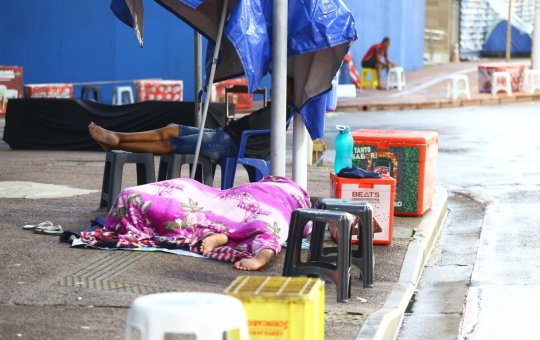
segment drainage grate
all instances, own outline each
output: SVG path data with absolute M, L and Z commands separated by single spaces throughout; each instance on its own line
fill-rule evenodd
M 365 321 L 366 315 L 357 312 L 335 311 L 325 311 L 325 322 L 344 324 L 357 325 L 362 325 Z
M 171 289 L 134 283 L 127 283 L 110 280 L 111 277 L 142 259 L 149 253 L 140 253 L 132 251 L 115 251 L 108 254 L 103 258 L 89 265 L 75 273 L 61 279 L 59 285 L 81 287 L 90 289 L 125 292 L 136 294 L 147 294 L 171 291 Z

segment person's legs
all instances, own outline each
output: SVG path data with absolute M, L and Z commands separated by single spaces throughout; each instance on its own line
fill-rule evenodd
M 376 67 L 376 71 L 378 82 L 377 89 L 383 89 L 382 85 L 381 84 L 381 75 L 382 65 L 381 63 L 377 63 Z
M 159 129 L 147 131 L 131 133 L 124 133 L 107 130 L 93 123 L 89 123 L 89 132 L 93 139 L 106 151 L 113 149 L 135 152 L 148 152 L 158 154 L 163 154 L 172 152 L 172 148 L 171 137 L 178 135 L 180 129 L 178 125 L 174 124 L 170 124 L 165 127 Z
M 162 141 L 178 135 L 180 130 L 179 126 L 176 124 L 170 124 L 162 128 L 154 130 L 140 132 L 128 133 L 118 132 L 107 130 L 99 126 L 92 122 L 89 125 L 89 131 L 92 137 L 97 141 L 110 146 L 114 146 L 121 143 L 140 142 L 151 142 Z
M 200 248 L 201 253 L 205 254 L 221 246 L 225 245 L 228 241 L 228 236 L 225 234 L 215 233 L 211 233 L 202 240 Z
M 250 271 L 260 270 L 275 256 L 275 252 L 271 249 L 265 248 L 258 252 L 255 257 L 242 259 L 234 263 L 234 268 L 241 270 Z
M 237 154 L 237 149 L 236 145 L 230 136 L 220 128 L 215 129 L 205 129 L 202 136 L 200 155 L 216 160 L 222 159 L 224 157 L 233 156 Z M 198 140 L 199 129 L 185 126 L 181 126 L 179 136 L 171 138 L 173 146 L 173 151 L 178 154 L 194 154 Z

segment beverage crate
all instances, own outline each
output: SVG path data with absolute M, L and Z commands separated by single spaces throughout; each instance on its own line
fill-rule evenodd
M 250 339 L 271 339 L 314 340 L 324 338 L 324 281 L 315 278 L 299 277 L 238 276 L 225 290 L 225 294 L 235 297 L 242 301 L 247 315 Z

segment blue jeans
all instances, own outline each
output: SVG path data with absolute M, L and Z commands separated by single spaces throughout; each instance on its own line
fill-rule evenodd
M 214 159 L 221 159 L 225 157 L 234 156 L 237 154 L 237 146 L 230 136 L 224 132 L 222 128 L 212 129 L 205 128 L 203 134 L 200 153 L 202 155 Z M 180 125 L 179 128 L 179 135 L 172 138 L 173 147 L 174 153 L 181 154 L 194 154 L 195 152 L 198 136 L 199 128 Z

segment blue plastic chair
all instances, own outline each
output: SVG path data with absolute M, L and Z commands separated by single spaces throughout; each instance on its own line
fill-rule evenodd
M 248 173 L 249 181 L 254 182 L 259 181 L 270 174 L 270 162 L 263 159 L 245 157 L 245 151 L 247 143 L 249 137 L 259 135 L 270 134 L 272 130 L 267 129 L 263 130 L 247 130 L 242 132 L 241 142 L 240 143 L 238 153 L 236 157 L 226 157 L 216 163 L 220 165 L 222 174 L 221 189 L 227 189 L 233 187 L 237 165 L 243 165 Z
M 236 170 L 237 165 L 242 165 L 247 171 L 250 182 L 256 182 L 261 180 L 265 177 L 270 175 L 270 161 L 262 159 L 245 157 L 245 151 L 247 144 L 248 138 L 257 135 L 271 134 L 271 129 L 262 129 L 260 130 L 246 130 L 242 132 L 240 144 L 238 149 L 238 153 L 236 157 L 227 157 L 217 162 L 220 166 L 222 172 L 221 189 L 228 189 L 233 187 Z M 287 130 L 294 114 L 292 114 L 287 118 L 286 125 Z

